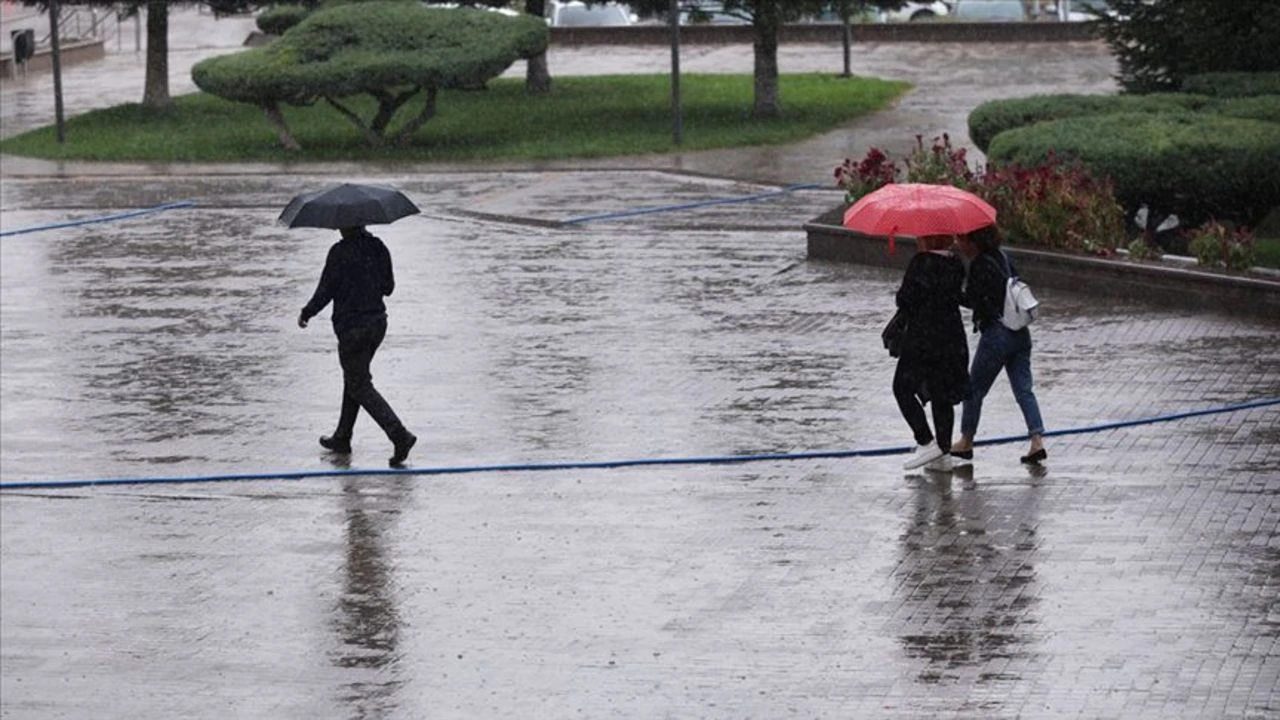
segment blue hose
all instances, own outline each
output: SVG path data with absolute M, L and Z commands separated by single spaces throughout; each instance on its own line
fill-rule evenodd
M 733 464 L 833 458 L 868 457 L 904 454 L 915 450 L 914 444 L 881 448 L 760 454 L 629 459 L 596 461 L 576 461 L 389 469 L 343 469 L 227 474 L 221 475 L 0 482 L 0 490 L 68 488 L 107 485 L 178 484 L 279 479 L 286 480 L 326 477 L 402 475 L 435 475 L 601 469 L 650 466 Z M 1045 432 L 1046 437 L 1102 432 L 1108 430 L 1166 422 L 1195 417 L 1280 405 L 1280 397 L 1226 406 Z M 975 442 L 976 447 L 1010 443 L 1028 439 L 1026 434 L 983 439 Z
M 196 202 L 192 200 L 183 200 L 143 209 L 99 217 L 73 221 L 68 221 L 5 231 L 0 232 L 0 237 L 23 234 L 61 228 L 108 222 L 136 217 L 169 210 L 195 206 Z
M 821 188 L 827 186 L 816 184 L 799 184 L 789 186 L 780 190 L 750 195 L 646 208 L 574 217 L 560 221 L 565 225 L 616 219 L 641 215 L 669 212 L 717 205 L 749 203 L 776 197 L 800 190 Z

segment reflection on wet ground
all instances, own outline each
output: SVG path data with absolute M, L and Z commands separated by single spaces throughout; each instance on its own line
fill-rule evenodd
M 878 717 L 1266 717 L 1280 708 L 1277 553 L 1280 536 L 1280 412 L 1257 410 L 1054 440 L 1044 473 L 1019 467 L 1020 446 L 984 448 L 969 475 L 904 475 L 898 458 L 562 473 L 339 479 L 11 493 L 0 498 L 0 696 L 14 717 Z M 394 254 L 398 279 L 388 339 L 373 368 L 379 385 L 422 439 L 411 460 L 418 466 L 853 448 L 904 444 L 908 436 L 888 390 L 893 369 L 877 339 L 899 278 L 894 271 L 805 261 L 801 224 L 839 201 L 832 191 L 793 192 L 766 202 L 574 226 L 557 225 L 565 217 L 758 192 L 762 185 L 660 173 L 450 173 L 376 178 L 404 188 L 424 213 L 378 230 Z M 332 428 L 341 388 L 331 334 L 323 321 L 302 332 L 292 322 L 315 281 L 333 232 L 281 229 L 272 223 L 287 198 L 325 177 L 233 175 L 200 178 L 10 179 L 0 189 L 6 230 L 193 198 L 199 205 L 141 219 L 6 237 L 0 244 L 0 471 L 6 479 L 146 476 L 332 467 L 314 439 Z M 1035 333 L 1037 386 L 1049 425 L 1056 429 L 1280 395 L 1280 330 L 1263 322 L 1121 304 L 1046 289 Z M 1007 390 L 998 384 L 984 411 L 984 435 L 1015 434 L 1022 424 Z M 352 467 L 382 467 L 389 447 L 371 422 L 359 421 Z

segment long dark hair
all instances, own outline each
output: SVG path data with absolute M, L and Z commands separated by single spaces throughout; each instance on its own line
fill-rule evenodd
M 997 227 L 993 224 L 975 230 L 968 234 L 968 238 L 977 247 L 980 252 L 987 252 L 999 249 L 1002 240 L 1001 235 Z

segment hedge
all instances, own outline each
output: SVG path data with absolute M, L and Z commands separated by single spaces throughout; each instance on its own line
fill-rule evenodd
M 304 5 L 294 4 L 273 5 L 259 13 L 255 20 L 257 28 L 267 34 L 279 36 L 302 21 L 312 12 L 311 8 Z
M 1116 197 L 1130 215 L 1145 203 L 1159 213 L 1176 213 L 1186 225 L 1194 225 L 1211 218 L 1242 223 L 1252 228 L 1280 203 L 1280 123 L 1196 113 L 1157 114 L 1147 113 L 1122 113 L 1050 121 L 1002 132 L 992 141 L 987 155 L 992 163 L 1031 166 L 1045 162 L 1052 154 L 1079 162 L 1094 173 L 1114 180 Z
M 1280 95 L 1280 72 L 1217 72 L 1192 75 L 1184 79 L 1180 88 L 1185 92 L 1221 97 L 1252 97 L 1262 95 Z
M 1194 111 L 1206 108 L 1218 102 L 1211 97 L 1178 93 L 1162 93 L 1145 95 L 1084 95 L 1072 94 L 1044 95 L 989 101 L 979 105 L 968 117 L 970 138 L 981 151 L 987 152 L 992 140 L 1004 131 L 1040 122 L 1093 115 L 1123 113 L 1164 113 Z

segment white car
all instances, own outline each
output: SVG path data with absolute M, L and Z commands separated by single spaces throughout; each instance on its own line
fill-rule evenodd
M 877 21 L 882 22 L 901 22 L 931 20 L 951 14 L 951 8 L 947 3 L 938 0 L 931 2 L 907 2 L 901 9 L 891 11 L 881 10 L 877 11 Z
M 1057 15 L 1056 7 L 1042 0 L 1030 0 L 1025 5 L 1023 0 L 956 0 L 952 16 L 957 20 L 965 22 L 1018 22 L 1036 19 L 1042 15 Z
M 567 2 L 549 2 L 546 7 L 546 17 L 548 24 L 554 27 L 596 27 L 605 26 L 609 27 L 633 25 L 637 18 L 629 6 L 613 2 L 589 5 L 575 0 Z

